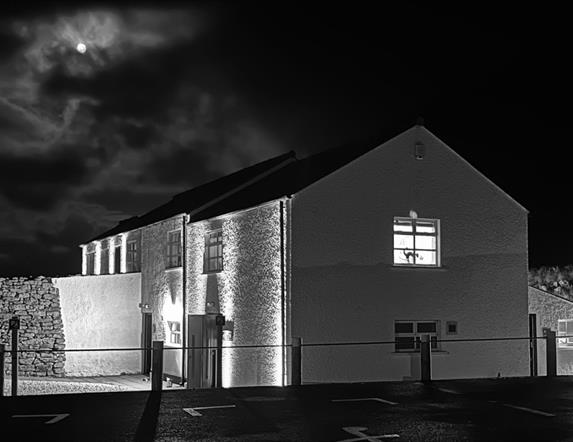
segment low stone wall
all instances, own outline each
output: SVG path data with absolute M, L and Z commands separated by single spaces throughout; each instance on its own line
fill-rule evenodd
M 16 316 L 20 319 L 19 342 L 19 350 L 46 350 L 25 352 L 19 354 L 19 374 L 23 376 L 55 376 L 59 377 L 64 376 L 65 352 L 55 352 L 51 350 L 65 350 L 65 342 L 60 302 L 57 288 L 53 284 L 51 278 L 41 277 L 34 278 L 20 277 L 0 278 L 0 342 L 6 344 L 6 348 L 10 347 L 11 335 L 9 328 L 9 318 Z M 10 373 L 11 368 L 10 355 L 6 354 L 6 373 Z

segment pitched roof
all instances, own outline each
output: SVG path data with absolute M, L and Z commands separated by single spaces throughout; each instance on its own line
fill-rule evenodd
M 91 239 L 87 242 L 99 240 L 121 233 L 132 230 L 161 221 L 180 214 L 203 210 L 211 204 L 229 197 L 235 193 L 248 186 L 252 185 L 266 176 L 275 172 L 295 160 L 295 153 L 291 151 L 256 164 L 175 195 L 170 201 L 140 216 L 135 216 L 121 221 L 114 227 Z

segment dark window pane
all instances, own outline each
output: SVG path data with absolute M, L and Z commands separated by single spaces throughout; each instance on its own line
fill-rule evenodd
M 420 333 L 435 333 L 436 331 L 436 323 L 434 322 L 421 322 L 417 323 L 417 332 Z
M 395 325 L 395 332 L 398 333 L 413 333 L 413 323 L 411 322 L 396 322 Z
M 403 350 L 413 350 L 414 348 L 414 338 L 412 337 L 396 337 L 395 341 L 396 341 L 395 347 L 396 351 Z

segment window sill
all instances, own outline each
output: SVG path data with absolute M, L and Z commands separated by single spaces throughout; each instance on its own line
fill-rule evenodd
M 204 275 L 208 275 L 221 273 L 224 271 L 222 270 L 216 270 L 218 271 L 203 272 L 202 274 Z
M 392 269 L 403 270 L 417 270 L 438 271 L 447 271 L 448 269 L 447 267 L 441 266 L 429 266 L 407 265 L 401 265 L 393 264 L 390 266 Z
M 399 352 L 394 352 L 396 351 L 390 353 L 394 356 L 405 356 L 420 355 L 420 351 L 416 351 L 406 352 L 407 351 Z M 431 351 L 432 356 L 433 355 L 447 355 L 451 353 L 448 351 L 440 350 Z
M 182 266 L 177 266 L 173 267 L 166 267 L 165 270 L 167 272 L 178 270 L 181 270 L 182 268 Z

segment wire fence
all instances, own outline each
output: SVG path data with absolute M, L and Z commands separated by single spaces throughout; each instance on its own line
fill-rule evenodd
M 564 342 L 573 335 L 558 336 L 550 330 L 544 336 L 532 337 L 484 337 L 459 339 L 449 338 L 441 339 L 426 334 L 427 340 L 416 338 L 404 349 L 404 341 L 394 340 L 329 342 L 304 342 L 299 338 L 293 338 L 292 343 L 284 344 L 231 344 L 227 341 L 220 341 L 215 345 L 176 346 L 154 341 L 152 346 L 112 348 L 74 348 L 68 349 L 38 348 L 14 348 L 0 343 L 0 378 L 1 387 L 10 376 L 12 396 L 18 392 L 19 358 L 35 353 L 65 355 L 68 361 L 80 353 L 100 355 L 83 358 L 97 365 L 104 358 L 121 362 L 130 352 L 137 364 L 148 364 L 139 373 L 151 373 L 149 387 L 160 391 L 164 382 L 170 375 L 180 383 L 189 385 L 192 361 L 190 355 L 201 358 L 201 364 L 208 367 L 209 385 L 197 384 L 197 388 L 222 386 L 223 367 L 222 360 L 226 355 L 242 363 L 253 363 L 252 370 L 263 370 L 256 365 L 273 358 L 282 362 L 279 385 L 296 385 L 309 382 L 321 382 L 320 373 L 326 373 L 324 381 L 336 380 L 337 372 L 355 370 L 358 374 L 367 372 L 359 367 L 371 365 L 381 374 L 379 380 L 388 380 L 385 371 L 389 365 L 400 366 L 402 370 L 411 370 L 401 379 L 430 380 L 434 374 L 443 379 L 449 372 L 446 367 L 459 359 L 461 370 L 466 366 L 466 373 L 472 374 L 471 365 L 475 360 L 486 366 L 488 358 L 496 363 L 504 359 L 511 359 L 507 353 L 519 351 L 522 360 L 529 359 L 529 374 L 553 376 L 573 373 L 573 351 L 569 352 L 556 344 Z M 408 363 L 386 360 L 384 354 L 391 358 L 407 358 Z M 442 354 L 449 354 L 453 357 L 442 362 L 438 357 Z M 378 347 L 386 347 L 385 353 L 376 353 Z M 515 344 L 524 343 L 515 351 Z M 0 396 L 5 391 L 0 387 Z M 68 378 L 64 372 L 62 379 Z

